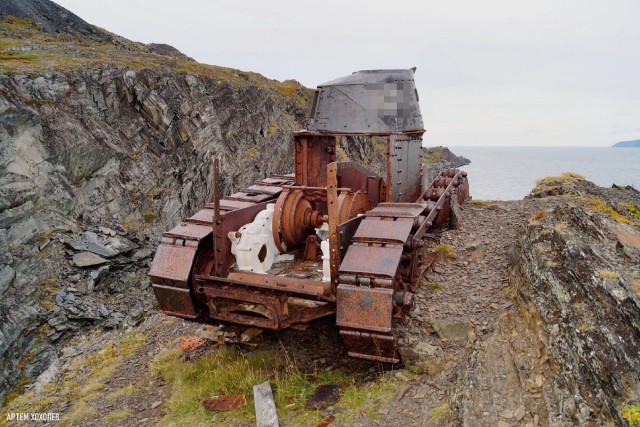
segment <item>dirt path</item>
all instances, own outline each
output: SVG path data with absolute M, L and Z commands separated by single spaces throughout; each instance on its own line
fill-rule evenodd
M 429 376 L 424 375 L 399 387 L 399 392 L 378 425 L 391 426 L 460 424 L 478 426 L 546 425 L 546 416 L 540 390 L 544 377 L 538 349 L 514 304 L 510 279 L 510 256 L 515 259 L 512 247 L 517 237 L 518 229 L 526 224 L 532 215 L 546 207 L 539 201 L 470 203 L 464 207 L 462 228 L 443 232 L 434 238 L 440 245 L 441 258 L 426 277 L 416 295 L 416 305 L 403 325 L 407 337 L 439 347 L 444 351 L 445 369 L 437 375 Z

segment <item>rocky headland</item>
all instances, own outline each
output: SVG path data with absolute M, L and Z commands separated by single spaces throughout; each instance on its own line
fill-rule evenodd
M 620 148 L 631 147 L 640 147 L 640 140 L 632 140 L 630 141 L 622 141 L 617 143 L 612 146 L 614 147 Z

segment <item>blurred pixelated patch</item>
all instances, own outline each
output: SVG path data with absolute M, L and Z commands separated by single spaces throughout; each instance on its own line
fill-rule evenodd
M 402 82 L 387 82 L 383 83 L 378 83 L 366 84 L 365 87 L 368 93 L 368 100 L 369 102 L 368 109 L 372 111 L 376 111 L 378 117 L 393 116 L 404 116 L 409 113 L 411 102 L 409 94 L 410 87 Z

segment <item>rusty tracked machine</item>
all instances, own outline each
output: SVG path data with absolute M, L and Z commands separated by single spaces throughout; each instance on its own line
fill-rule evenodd
M 204 208 L 163 235 L 149 274 L 161 313 L 202 321 L 219 320 L 271 329 L 280 329 L 335 313 L 341 336 L 350 356 L 392 363 L 400 361 L 392 331 L 392 320 L 413 304 L 413 294 L 424 269 L 417 250 L 424 245 L 423 237 L 433 228 L 447 224 L 453 204 L 461 204 L 469 197 L 466 173 L 456 169 L 443 170 L 429 183 L 424 173 L 421 159 L 423 126 L 412 70 L 376 70 L 357 72 L 319 86 L 315 94 L 309 130 L 294 132 L 295 174 L 272 175 L 242 191 L 223 198 L 218 197 L 218 162 L 214 166 L 214 197 Z M 336 161 L 337 139 L 346 135 L 375 137 L 386 141 L 386 175 L 381 177 L 357 163 Z

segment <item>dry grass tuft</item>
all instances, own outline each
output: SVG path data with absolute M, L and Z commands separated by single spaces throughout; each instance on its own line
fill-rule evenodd
M 585 177 L 579 174 L 571 172 L 566 172 L 558 176 L 550 176 L 536 181 L 536 185 L 549 185 L 554 184 L 560 182 L 583 181 L 585 180 Z
M 73 402 L 71 409 L 61 420 L 61 425 L 76 425 L 83 421 L 97 416 L 98 412 L 91 402 L 103 397 L 106 381 L 114 376 L 126 358 L 131 356 L 146 338 L 143 334 L 131 333 L 119 339 L 112 341 L 99 352 L 87 357 L 79 356 L 67 372 L 57 380 L 47 384 L 39 394 L 31 391 L 20 396 L 6 403 L 7 412 L 54 412 L 61 402 Z
M 541 219 L 545 216 L 547 212 L 544 210 L 542 210 L 535 213 L 531 216 L 531 218 L 533 221 L 537 221 Z
M 120 421 L 124 420 L 132 414 L 132 411 L 128 409 L 123 409 L 121 410 L 114 410 L 104 417 L 104 421 L 108 424 L 111 424 Z
M 121 388 L 110 393 L 106 395 L 106 399 L 109 400 L 114 400 L 120 397 L 126 396 L 130 396 L 136 393 L 138 390 L 135 386 L 131 384 L 123 388 Z
M 598 270 L 597 273 L 599 277 L 610 280 L 615 280 L 620 278 L 619 274 L 613 271 L 605 270 Z
M 61 424 L 66 425 L 75 425 L 83 421 L 96 416 L 98 412 L 96 408 L 85 401 L 84 400 L 80 400 L 73 405 L 71 411 L 63 417 L 61 417 Z
M 489 209 L 496 209 L 499 207 L 498 206 L 495 202 L 487 200 L 477 199 L 473 199 L 471 202 L 475 205 L 482 206 Z
M 441 405 L 433 408 L 429 410 L 428 415 L 428 420 L 433 422 L 434 421 L 444 422 L 446 420 L 450 418 L 452 414 L 452 410 L 448 402 L 446 402 Z

